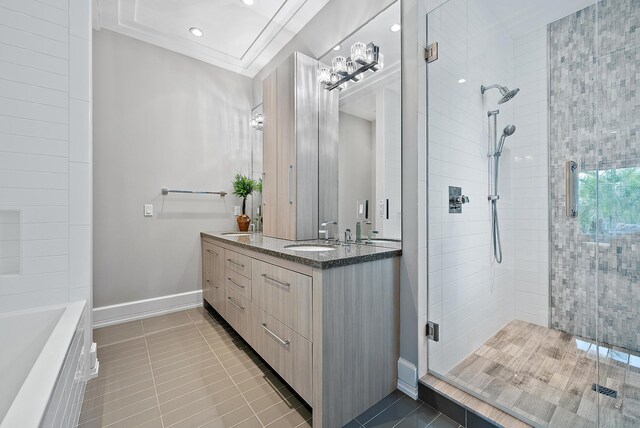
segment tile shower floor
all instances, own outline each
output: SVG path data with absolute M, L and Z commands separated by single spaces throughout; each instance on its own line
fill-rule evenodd
M 203 308 L 199 308 L 93 330 L 94 338 L 99 345 L 98 354 L 100 364 L 99 377 L 88 382 L 79 422 L 79 427 L 162 427 L 311 427 L 311 413 L 271 371 L 233 330 L 215 320 Z
M 640 427 L 640 357 L 619 349 L 611 349 L 593 344 L 569 334 L 516 320 L 511 322 L 497 333 L 472 354 L 447 373 L 446 377 L 463 387 L 480 395 L 489 401 L 511 410 L 542 426 L 565 427 L 595 427 L 598 419 L 598 406 L 601 406 L 599 427 Z M 616 390 L 617 398 L 609 397 L 591 390 L 594 383 Z

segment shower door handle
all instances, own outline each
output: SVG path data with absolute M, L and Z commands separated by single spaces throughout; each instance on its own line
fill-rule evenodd
M 579 188 L 578 173 L 578 164 L 574 161 L 567 161 L 566 166 L 566 216 L 570 218 L 574 218 L 578 216 L 578 192 Z

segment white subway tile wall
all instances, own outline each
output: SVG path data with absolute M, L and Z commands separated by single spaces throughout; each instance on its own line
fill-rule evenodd
M 499 108 L 498 131 L 514 121 L 514 102 L 498 105 L 498 91 L 481 94 L 479 86 L 494 84 L 517 86 L 521 83 L 514 74 L 514 42 L 497 25 L 495 18 L 479 1 L 451 0 L 429 13 L 427 43 L 439 42 L 439 60 L 428 65 L 428 190 L 429 194 L 428 289 L 428 319 L 440 324 L 440 342 L 429 342 L 428 362 L 430 370 L 444 374 L 515 317 L 515 269 L 517 264 L 514 238 L 518 224 L 515 214 L 515 193 L 512 189 L 515 145 L 519 132 L 508 140 L 501 161 L 498 208 L 504 257 L 502 265 L 493 261 L 490 235 L 491 227 L 488 200 L 488 138 L 487 111 Z M 460 186 L 471 201 L 465 205 L 462 214 L 448 214 L 448 186 Z
M 91 341 L 91 209 L 92 205 L 91 102 L 91 0 L 0 0 L 0 29 L 0 157 L 0 212 L 19 211 L 21 227 L 18 244 L 4 238 L 5 222 L 0 218 L 0 260 L 4 260 L 4 254 L 21 253 L 19 275 L 10 275 L 0 268 L 0 312 L 59 303 L 80 299 L 88 301 L 82 332 L 81 348 L 88 348 Z M 73 426 L 77 417 L 77 408 L 73 401 L 80 398 L 77 388 L 64 405 L 65 413 L 61 415 L 62 426 Z M 89 353 L 84 351 L 82 368 L 86 367 Z M 16 236 L 13 228 L 8 236 Z
M 514 40 L 516 85 L 521 89 L 514 104 L 517 132 L 517 138 L 513 138 L 512 163 L 512 191 L 515 208 L 514 215 L 517 220 L 514 226 L 518 239 L 515 240 L 515 318 L 545 327 L 549 327 L 549 263 L 548 158 L 548 83 L 547 29 L 545 25 L 537 29 Z

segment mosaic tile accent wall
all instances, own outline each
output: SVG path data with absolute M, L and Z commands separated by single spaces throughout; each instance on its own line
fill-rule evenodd
M 640 166 L 640 95 L 637 91 L 640 74 L 640 0 L 605 0 L 548 25 L 550 80 L 550 125 L 551 275 L 551 323 L 553 328 L 635 351 L 640 351 L 640 232 L 621 234 L 599 231 L 598 236 L 580 231 L 579 220 L 565 217 L 565 163 L 569 160 L 577 161 L 583 171 Z

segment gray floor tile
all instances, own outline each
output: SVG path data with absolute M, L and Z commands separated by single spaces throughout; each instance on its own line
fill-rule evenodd
M 354 419 L 354 420 L 347 424 L 342 427 L 344 428 L 361 428 L 362 426 L 358 421 Z
M 411 413 L 423 404 L 419 401 L 414 400 L 406 396 L 405 396 L 394 403 L 374 418 L 365 424 L 365 427 L 370 428 L 392 428 L 400 422 Z
M 396 426 L 396 428 L 423 428 L 435 420 L 441 413 L 427 405 L 423 403 L 420 407 L 418 407 L 415 411 L 411 413 Z
M 431 424 L 427 425 L 430 428 L 457 428 L 461 426 L 456 422 L 442 414 L 441 413 Z
M 387 408 L 400 399 L 406 395 L 397 390 L 396 390 L 390 394 L 377 403 L 357 417 L 355 418 L 359 423 L 364 424 L 372 419 Z

